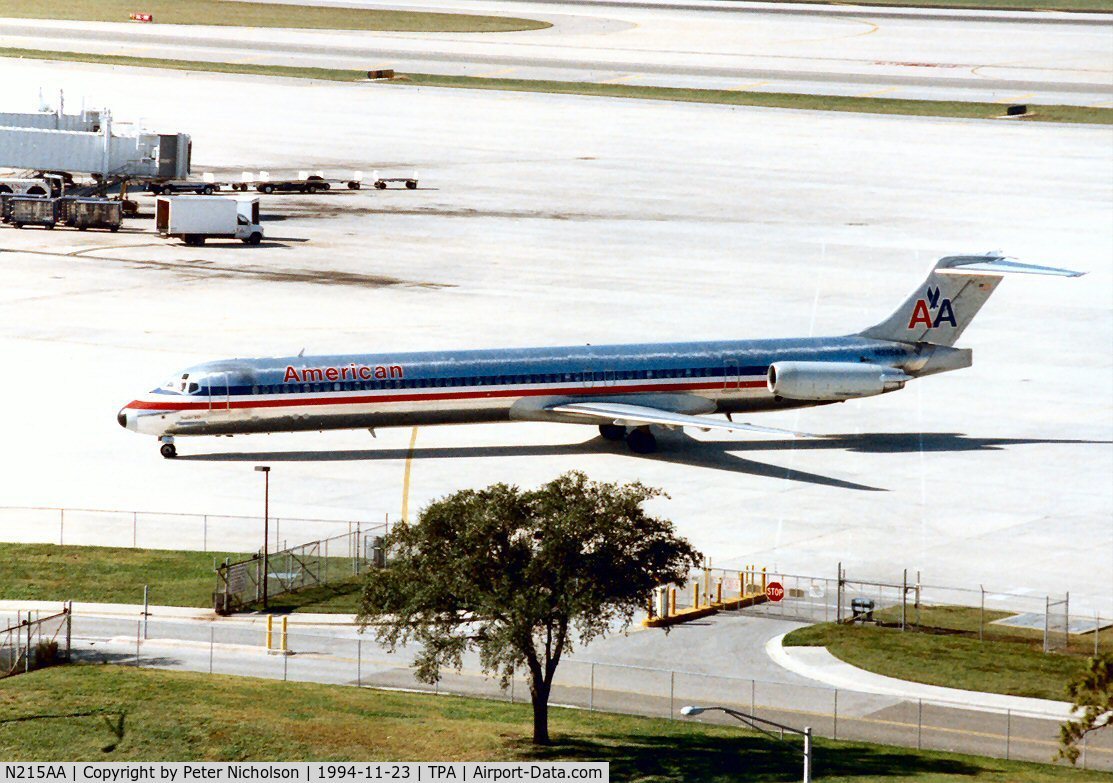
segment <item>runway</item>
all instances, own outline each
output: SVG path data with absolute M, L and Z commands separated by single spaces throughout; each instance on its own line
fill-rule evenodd
M 550 21 L 554 27 L 539 31 L 480 34 L 370 33 L 0 19 L 0 46 L 194 60 L 399 71 L 521 79 L 538 79 L 878 97 L 1113 106 L 1113 20 L 1106 14 L 988 12 L 776 4 L 569 2 L 518 2 L 443 0 L 436 3 L 390 3 L 387 8 L 514 15 Z M 379 3 L 344 3 L 380 7 Z

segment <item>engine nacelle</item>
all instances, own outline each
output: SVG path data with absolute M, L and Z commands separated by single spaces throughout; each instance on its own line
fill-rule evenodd
M 898 369 L 869 363 L 787 361 L 773 363 L 768 369 L 768 388 L 776 396 L 790 400 L 817 401 L 837 401 L 872 396 L 902 388 L 911 377 Z

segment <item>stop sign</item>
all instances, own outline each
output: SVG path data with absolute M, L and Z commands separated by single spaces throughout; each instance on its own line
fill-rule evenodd
M 779 582 L 773 581 L 768 583 L 765 593 L 768 600 L 772 602 L 777 602 L 781 601 L 784 595 L 784 590 L 782 585 Z

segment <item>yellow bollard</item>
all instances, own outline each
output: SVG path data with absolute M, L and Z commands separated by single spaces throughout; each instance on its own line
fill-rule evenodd
M 669 587 L 668 599 L 669 615 L 673 617 L 676 613 L 676 587 Z
M 717 579 L 716 588 L 716 603 L 722 603 L 722 579 L 721 577 Z
M 762 567 L 762 571 L 761 594 L 765 594 L 767 586 L 767 582 L 766 567 Z
M 693 582 L 693 608 L 698 609 L 700 605 L 700 596 L 699 594 L 700 590 L 699 583 L 698 579 Z
M 273 631 L 273 615 L 268 615 L 267 619 L 265 639 L 266 643 L 266 648 L 268 651 L 272 649 Z
M 281 642 L 281 649 L 283 653 L 286 653 L 288 649 L 287 640 L 288 642 L 288 619 L 285 615 L 282 619 Z

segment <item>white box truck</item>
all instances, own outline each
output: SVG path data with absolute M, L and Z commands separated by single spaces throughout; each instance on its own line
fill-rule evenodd
M 184 195 L 180 196 L 159 196 L 156 202 L 156 229 L 163 238 L 179 238 L 188 245 L 202 245 L 208 238 L 225 238 L 238 239 L 247 244 L 259 244 L 263 238 L 263 230 L 259 222 L 259 198 Z

